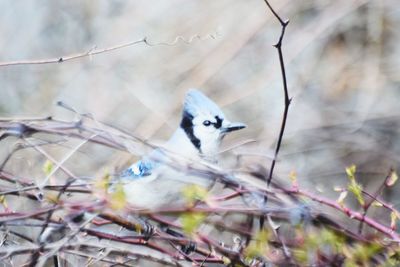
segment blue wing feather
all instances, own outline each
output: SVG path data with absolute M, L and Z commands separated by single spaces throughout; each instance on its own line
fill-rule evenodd
M 133 179 L 133 180 L 142 178 L 151 175 L 154 170 L 158 167 L 163 160 L 165 156 L 161 150 L 159 149 L 154 149 L 149 155 L 144 157 L 140 160 L 131 165 L 131 166 L 121 173 L 120 177 L 124 178 Z
M 151 175 L 154 165 L 151 161 L 139 160 L 124 171 L 122 172 L 121 177 L 125 178 L 136 179 Z

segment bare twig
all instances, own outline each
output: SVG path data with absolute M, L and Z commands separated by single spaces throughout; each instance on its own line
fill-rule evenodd
M 110 52 L 142 43 L 148 46 L 162 46 L 160 45 L 168 46 L 172 46 L 182 42 L 186 44 L 190 44 L 196 39 L 202 41 L 208 39 L 216 39 L 219 35 L 217 31 L 216 33 L 206 35 L 205 37 L 196 34 L 187 39 L 182 36 L 177 36 L 174 41 L 170 42 L 154 42 L 156 43 L 149 42 L 147 37 L 137 40 L 105 48 L 98 50 L 96 46 L 88 50 L 88 51 L 76 54 L 47 59 L 31 60 L 10 61 L 6 62 L 0 62 L 0 67 L 12 66 L 23 65 L 37 65 L 46 64 L 63 63 L 63 62 L 75 60 L 96 55 Z
M 38 239 L 40 243 L 40 245 L 39 249 L 32 253 L 31 259 L 29 265 L 29 266 L 33 267 L 36 266 L 40 256 L 40 254 L 43 250 L 45 246 L 45 242 L 42 242 L 42 237 L 44 233 L 50 222 L 52 216 L 55 210 L 55 209 L 52 209 L 48 211 L 46 218 L 39 234 L 39 235 Z M 68 187 L 68 186 L 74 182 L 74 179 L 71 178 L 66 182 L 64 186 L 59 192 L 57 196 L 57 202 L 65 192 L 65 191 Z M 56 202 L 53 206 L 55 208 L 59 205 Z
M 287 81 L 285 67 L 282 50 L 282 43 L 286 28 L 290 20 L 283 21 L 280 17 L 275 11 L 267 0 L 264 0 L 269 9 L 273 14 L 279 22 L 281 26 L 281 33 L 278 41 L 274 46 L 278 52 L 281 71 L 283 84 L 284 94 L 284 110 L 278 139 L 273 159 L 270 167 L 269 174 L 267 180 L 267 186 L 269 186 L 271 182 L 276 162 L 281 145 L 286 125 L 289 107 L 291 100 L 289 97 L 287 85 Z M 263 228 L 264 224 L 264 219 L 263 215 L 260 219 L 260 228 Z M 268 197 L 264 197 L 265 203 Z
M 2 62 L 0 63 L 0 67 L 20 65 L 34 65 L 43 64 L 62 63 L 64 62 L 78 59 L 108 52 L 135 45 L 141 43 L 146 43 L 146 38 L 142 38 L 142 39 L 110 47 L 102 49 L 99 49 L 93 48 L 88 51 L 81 53 L 80 53 L 73 55 L 64 56 L 56 58 L 47 59 L 33 60 L 12 61 L 6 62 Z
M 65 167 L 64 168 L 63 164 L 69 157 L 66 158 L 61 161 L 63 162 L 59 162 L 50 155 L 43 149 L 39 146 L 40 145 L 35 144 L 28 139 L 24 137 L 24 141 L 28 143 L 29 145 L 42 154 L 50 161 L 56 165 L 54 173 L 53 171 L 51 172 L 49 177 L 54 174 L 57 169 L 59 168 L 63 171 L 69 176 L 75 179 L 77 179 L 77 177 L 69 170 Z M 43 181 L 44 185 L 46 182 L 46 178 L 44 182 Z M 79 147 L 75 149 L 74 150 L 75 152 Z
M 369 209 L 374 201 L 377 201 L 377 198 L 381 193 L 388 179 L 389 179 L 393 172 L 393 169 L 390 169 L 389 173 L 387 175 L 384 180 L 381 184 L 376 190 L 373 194 L 369 195 L 370 198 L 369 202 L 365 203 L 363 207 L 363 219 L 367 214 Z M 359 226 L 358 231 L 360 234 L 362 233 L 364 220 L 361 220 Z
M 286 74 L 284 61 L 283 56 L 282 47 L 282 43 L 286 28 L 289 24 L 289 20 L 283 21 L 280 17 L 275 11 L 267 0 L 264 0 L 270 10 L 279 22 L 282 28 L 280 36 L 278 42 L 274 46 L 278 52 L 281 71 L 283 84 L 284 94 L 285 98 L 284 99 L 284 104 L 285 104 L 283 116 L 279 135 L 277 143 L 273 161 L 272 161 L 268 178 L 267 183 L 269 185 L 273 177 L 273 173 L 277 158 L 280 148 L 286 124 L 289 107 L 291 100 L 289 97 L 288 91 Z

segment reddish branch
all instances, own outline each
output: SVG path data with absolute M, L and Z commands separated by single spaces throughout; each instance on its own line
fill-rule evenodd
M 327 198 L 314 195 L 311 193 L 297 188 L 295 189 L 289 189 L 284 192 L 291 194 L 300 195 L 312 200 L 333 208 L 343 213 L 349 217 L 349 218 L 354 219 L 359 221 L 363 221 L 372 228 L 377 230 L 389 237 L 396 242 L 400 242 L 400 235 L 390 228 L 384 225 L 369 217 L 365 216 L 361 213 L 350 209 L 350 208 L 343 206 L 338 203 Z
M 383 181 L 376 191 L 372 194 L 368 194 L 370 200 L 364 204 L 363 209 L 363 216 L 364 218 L 367 214 L 369 209 L 374 201 L 377 201 L 377 197 L 381 194 L 388 180 L 391 176 L 393 172 L 393 169 L 391 169 L 388 174 Z M 362 233 L 363 225 L 364 220 L 361 220 L 360 224 L 358 229 L 359 233 Z
M 334 201 L 296 188 L 281 188 L 273 180 L 271 188 L 261 187 L 254 189 L 248 189 L 240 183 L 232 183 L 232 180 L 225 179 L 224 174 L 209 167 L 206 174 L 211 177 L 218 177 L 221 183 L 227 182 L 233 190 L 230 194 L 213 198 L 212 206 L 200 205 L 193 207 L 171 207 L 155 211 L 144 211 L 126 208 L 138 215 L 147 216 L 163 224 L 167 224 L 181 232 L 183 227 L 179 224 L 165 219 L 159 215 L 169 215 L 178 216 L 184 213 L 224 214 L 232 213 L 249 215 L 264 218 L 267 214 L 273 218 L 288 221 L 290 216 L 289 207 L 282 202 L 280 209 L 252 208 L 245 206 L 225 206 L 223 201 L 238 197 L 245 193 L 257 193 L 262 196 L 266 194 L 275 195 L 278 202 L 280 194 L 287 196 L 296 203 L 300 196 L 332 208 L 345 214 L 354 220 L 362 221 L 371 228 L 375 229 L 396 242 L 400 242 L 399 234 L 378 221 L 361 213 L 341 205 Z M 139 140 L 114 128 L 110 128 L 111 133 L 102 132 L 98 129 L 87 125 L 83 121 L 73 122 L 63 122 L 50 119 L 39 120 L 9 121 L 4 120 L 0 121 L 0 128 L 3 132 L 0 141 L 10 135 L 24 137 L 38 133 L 46 133 L 73 137 L 87 140 L 93 133 L 100 134 L 87 142 L 109 146 L 115 149 L 124 149 L 124 141 L 129 140 Z M 184 237 L 176 237 L 157 229 L 149 238 L 143 235 L 123 237 L 109 234 L 90 229 L 81 229 L 80 231 L 92 236 L 128 244 L 144 246 L 154 249 L 171 256 L 175 256 L 174 251 L 167 250 L 164 246 L 160 246 L 159 242 L 172 242 L 174 248 L 193 242 L 197 243 L 196 254 L 204 257 L 190 256 L 190 260 L 197 263 L 206 262 L 215 262 L 222 263 L 222 255 L 229 258 L 233 262 L 241 263 L 240 258 L 241 254 L 228 247 L 222 246 L 219 242 L 201 234 L 197 235 L 194 241 Z M 7 222 L 18 221 L 31 218 L 42 222 L 42 226 L 54 222 L 44 215 L 51 215 L 51 210 L 60 209 L 67 211 L 88 211 L 97 213 L 105 208 L 105 202 L 87 203 L 74 203 L 72 199 L 65 199 L 59 202 L 57 206 L 41 209 L 31 213 L 10 212 L 0 213 L 0 222 L 7 226 Z M 17 177 L 6 171 L 0 169 L 0 179 L 8 183 L 6 190 L 1 189 L 2 193 L 10 193 L 29 197 L 36 201 L 34 192 L 38 189 L 32 179 Z M 134 231 L 142 230 L 131 220 L 112 214 L 102 213 L 101 217 L 109 221 L 113 224 L 122 226 L 127 229 Z M 243 236 L 251 236 L 251 227 L 243 227 L 216 222 L 206 219 L 204 223 L 217 225 L 233 233 L 237 233 Z M 81 193 L 91 193 L 89 184 L 71 184 L 68 189 L 62 185 L 46 185 L 43 189 L 72 191 L 77 190 Z M 344 233 L 349 237 L 361 242 L 367 242 L 364 236 L 348 231 L 341 223 L 336 223 L 330 228 Z M 397 212 L 392 205 L 381 200 L 377 194 L 363 193 L 381 203 L 386 208 Z M 192 165 L 190 170 L 195 174 L 200 173 L 204 174 L 204 170 L 198 170 Z M 264 173 L 254 176 L 264 180 L 268 179 L 268 174 Z M 283 244 L 279 241 L 273 241 L 276 248 Z M 217 252 L 217 255 L 209 256 L 212 250 Z M 294 241 L 290 245 L 297 246 Z M 113 134 L 119 138 L 112 138 Z

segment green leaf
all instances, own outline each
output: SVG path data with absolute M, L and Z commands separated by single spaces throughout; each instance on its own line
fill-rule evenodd
M 345 171 L 346 169 L 346 173 L 349 179 L 354 179 L 356 171 L 356 165 L 352 164 L 351 166 L 347 167 L 346 167 Z
M 376 201 L 374 201 L 370 204 L 375 207 L 383 207 L 383 204 L 382 203 L 375 200 Z
M 102 178 L 97 179 L 94 183 L 94 187 L 99 190 L 103 192 L 108 190 L 110 184 L 111 178 L 110 174 L 107 171 Z
M 360 261 L 363 263 L 367 264 L 370 258 L 371 259 L 373 257 L 383 249 L 382 245 L 378 243 L 373 243 L 369 244 L 357 245 L 355 250 L 353 253 L 353 257 L 358 260 L 356 261 Z
M 116 210 L 120 210 L 124 208 L 127 202 L 126 199 L 126 195 L 124 191 L 123 186 L 121 183 L 119 183 L 115 185 L 114 193 L 113 191 L 111 194 L 111 196 L 109 201 L 111 208 Z
M 190 235 L 194 233 L 197 229 L 203 222 L 205 220 L 206 216 L 204 213 L 194 212 L 184 212 L 180 217 L 180 218 L 182 225 L 183 230 L 186 234 Z
M 370 266 L 370 259 L 374 257 L 384 249 L 383 245 L 376 242 L 372 242 L 374 243 L 357 243 L 352 246 L 343 246 L 343 253 L 346 258 L 344 266 Z
M 193 206 L 196 201 L 205 201 L 208 195 L 208 192 L 206 188 L 199 185 L 189 185 L 184 188 L 182 193 L 189 206 Z
M 324 228 L 321 230 L 321 234 L 320 232 L 319 237 L 324 245 L 327 244 L 334 248 L 337 253 L 339 253 L 345 242 L 345 237 L 342 235 L 331 230 Z M 321 244 L 319 244 L 319 247 L 321 247 Z
M 356 176 L 355 178 L 356 170 L 356 165 L 352 164 L 351 166 L 347 167 L 346 168 L 346 173 L 350 181 L 350 182 L 347 187 L 348 191 L 352 192 L 361 206 L 363 206 L 365 205 L 365 201 L 362 192 L 362 186 L 358 183 L 356 181 Z
M 262 230 L 257 233 L 254 238 L 254 241 L 249 244 L 246 248 L 244 253 L 247 258 L 252 259 L 256 257 L 261 257 L 266 255 L 268 251 L 268 241 L 270 238 L 269 232 L 265 230 Z
M 365 201 L 363 197 L 362 190 L 362 186 L 359 184 L 354 180 L 352 180 L 350 184 L 348 186 L 348 190 L 353 193 L 356 198 L 361 206 L 363 206 L 365 205 Z
M 222 256 L 222 260 L 225 266 L 228 266 L 231 262 L 231 261 L 228 257 Z
M 3 207 L 7 209 L 8 207 L 8 205 L 6 199 L 6 195 L 1 195 L 0 198 L 0 204 L 4 206 Z
M 53 164 L 50 160 L 46 160 L 44 164 L 42 169 L 45 174 L 46 175 L 50 175 L 50 174 L 53 170 L 54 165 Z
M 303 249 L 293 249 L 293 255 L 296 260 L 297 261 L 305 266 L 308 262 L 309 254 L 307 250 Z

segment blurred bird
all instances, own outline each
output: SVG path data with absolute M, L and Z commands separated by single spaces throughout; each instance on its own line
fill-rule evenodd
M 197 160 L 201 159 L 209 162 L 216 163 L 220 145 L 223 138 L 226 134 L 247 127 L 242 123 L 234 123 L 225 118 L 224 114 L 220 108 L 211 100 L 198 90 L 194 89 L 190 89 L 187 93 L 184 102 L 181 122 L 179 127 L 163 147 L 167 151 L 183 157 L 186 159 Z M 205 186 L 210 185 L 212 181 L 210 179 L 198 177 L 180 172 L 171 166 L 171 162 L 165 152 L 161 149 L 156 149 L 148 155 L 132 165 L 122 173 L 120 178 L 122 182 L 127 201 L 131 205 L 139 208 L 148 209 L 155 209 L 182 202 L 182 191 L 187 185 L 194 184 Z

